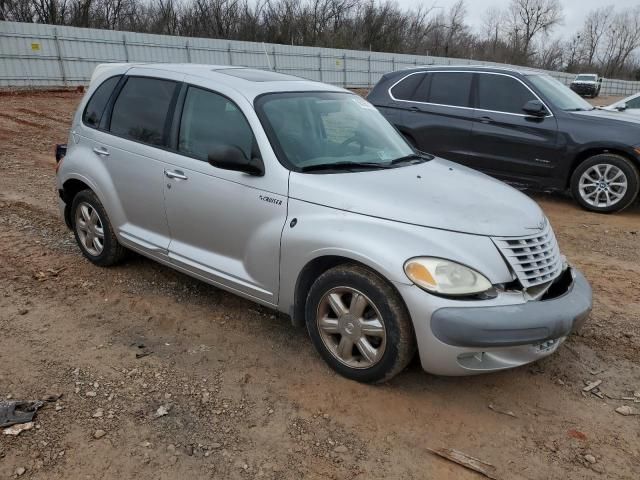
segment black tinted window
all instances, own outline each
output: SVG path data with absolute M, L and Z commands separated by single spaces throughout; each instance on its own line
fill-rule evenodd
M 87 125 L 94 128 L 98 127 L 103 113 L 106 106 L 113 91 L 121 76 L 116 76 L 108 79 L 101 84 L 95 91 L 88 103 L 83 114 L 83 122 Z
M 130 77 L 125 84 L 114 105 L 111 120 L 110 131 L 114 134 L 153 145 L 167 145 L 165 137 L 167 118 L 171 101 L 177 86 L 177 82 L 141 77 Z
M 206 161 L 209 154 L 215 147 L 229 145 L 236 146 L 244 152 L 247 158 L 252 158 L 252 149 L 257 148 L 255 144 L 252 130 L 243 114 L 232 101 L 218 94 L 195 87 L 189 87 L 185 100 L 180 126 L 178 150 L 187 155 Z M 253 152 L 255 157 L 258 152 Z
M 428 102 L 438 104 L 456 106 L 469 106 L 469 98 L 472 79 L 472 73 L 440 72 L 434 72 L 430 74 L 431 78 L 429 91 Z
M 401 100 L 412 100 L 417 87 L 424 78 L 424 74 L 413 74 L 405 78 L 397 84 L 390 90 L 394 98 Z
M 522 109 L 526 102 L 537 99 L 524 85 L 517 80 L 509 76 L 489 74 L 478 74 L 478 87 L 477 108 L 502 112 L 524 114 Z

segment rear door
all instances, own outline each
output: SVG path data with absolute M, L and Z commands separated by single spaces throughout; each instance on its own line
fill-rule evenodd
M 556 119 L 550 111 L 543 117 L 534 117 L 526 114 L 522 108 L 529 100 L 540 100 L 534 92 L 520 80 L 508 74 L 478 72 L 474 84 L 475 107 L 472 134 L 472 146 L 473 154 L 468 157 L 467 165 L 499 177 L 526 182 L 553 175 L 553 170 L 565 156 L 558 144 Z
M 109 106 L 100 120 L 100 128 L 93 131 L 93 154 L 102 160 L 109 182 L 107 195 L 114 200 L 109 211 L 121 240 L 124 244 L 155 255 L 166 253 L 170 238 L 164 207 L 163 187 L 164 181 L 163 174 L 164 166 L 160 159 L 163 149 L 167 149 L 169 128 L 182 75 L 159 72 L 148 69 L 135 68 L 130 70 L 111 100 Z
M 470 106 L 470 96 L 473 73 L 460 71 L 433 71 L 416 73 L 410 75 L 391 88 L 391 94 L 404 104 L 404 109 L 401 129 L 410 134 L 418 149 L 455 161 L 464 161 L 471 147 L 471 134 L 473 118 L 473 110 Z

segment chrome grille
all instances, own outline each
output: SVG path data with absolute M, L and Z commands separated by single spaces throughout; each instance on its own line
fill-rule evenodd
M 558 245 L 554 233 L 547 221 L 544 229 L 538 233 L 522 237 L 509 237 L 493 238 L 494 242 L 513 270 L 524 288 L 537 286 L 555 279 L 562 272 L 562 261 Z

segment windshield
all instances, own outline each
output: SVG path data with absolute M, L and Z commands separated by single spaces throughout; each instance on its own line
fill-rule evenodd
M 596 81 L 596 75 L 580 74 L 582 75 L 577 75 L 575 80 L 578 81 Z
M 550 76 L 545 74 L 534 74 L 527 77 L 535 87 L 557 108 L 567 111 L 574 111 L 593 110 L 592 106 L 569 88 Z
M 405 140 L 383 116 L 369 102 L 354 94 L 335 92 L 298 92 L 294 93 L 271 93 L 256 99 L 256 110 L 282 163 L 292 170 L 303 171 L 339 170 L 389 168 L 401 165 L 405 160 L 410 163 L 420 160 Z

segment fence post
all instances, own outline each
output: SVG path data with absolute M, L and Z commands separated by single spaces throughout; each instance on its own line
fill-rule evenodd
M 187 63 L 191 63 L 191 55 L 189 47 L 189 43 L 187 40 L 185 43 L 185 48 L 187 59 Z
M 372 87 L 372 81 L 371 62 L 371 55 L 369 55 L 368 58 L 368 78 L 367 83 L 368 81 L 368 87 Z
M 233 61 L 231 48 L 231 44 L 232 43 L 228 42 L 228 46 L 227 50 L 228 54 L 228 59 L 229 65 L 233 65 Z
M 277 57 L 275 45 L 274 45 L 272 49 L 273 59 L 273 70 L 277 72 Z
M 127 44 L 126 39 L 126 34 L 124 34 L 122 35 L 123 41 L 123 45 L 125 56 L 125 60 L 128 64 L 129 60 L 129 56 Z
M 347 53 L 343 54 L 343 68 L 344 84 L 345 89 L 347 86 L 347 66 L 346 61 L 347 57 L 346 54 Z
M 392 60 L 391 58 L 392 64 L 392 71 L 395 71 L 396 70 L 395 63 L 395 56 L 392 56 Z
M 322 56 L 320 51 L 318 54 L 318 63 L 319 81 L 322 82 L 323 82 L 322 60 Z
M 64 64 L 61 52 L 60 41 L 57 32 L 57 28 L 54 28 L 54 39 L 59 63 L 59 67 L 62 79 L 63 85 L 66 86 L 67 84 L 67 80 L 65 72 Z

